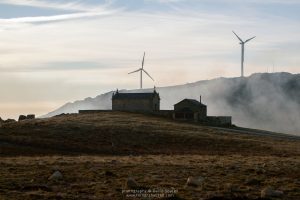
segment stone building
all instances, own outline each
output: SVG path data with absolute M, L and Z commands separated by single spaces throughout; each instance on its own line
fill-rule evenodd
M 200 98 L 200 102 L 196 100 L 192 99 L 185 99 L 181 101 L 174 105 L 174 112 L 173 117 L 174 119 L 191 120 L 197 121 L 205 119 L 207 116 L 207 106 L 201 103 L 201 96 Z
M 121 111 L 142 112 L 158 112 L 160 109 L 160 99 L 159 94 L 155 90 L 151 93 L 120 93 L 118 90 L 113 94 L 112 99 L 112 110 L 117 111 Z
M 173 119 L 191 121 L 198 122 L 202 124 L 213 126 L 227 126 L 232 124 L 232 117 L 230 116 L 207 116 L 207 106 L 201 103 L 201 97 L 200 95 L 200 102 L 196 100 L 192 99 L 185 99 L 181 101 L 174 105 L 174 108 Z

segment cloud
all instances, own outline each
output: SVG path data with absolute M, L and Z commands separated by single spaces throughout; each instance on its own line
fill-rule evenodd
M 24 101 L 32 102 L 39 101 L 59 102 L 64 101 L 70 101 L 96 95 L 117 88 L 123 88 L 132 89 L 138 86 L 138 76 L 134 75 L 130 76 L 126 74 L 140 66 L 142 54 L 146 51 L 145 69 L 154 77 L 155 81 L 145 79 L 145 87 L 161 86 L 179 84 L 218 77 L 231 77 L 240 75 L 240 45 L 230 30 L 235 30 L 243 39 L 254 35 L 258 37 L 246 47 L 245 70 L 247 75 L 256 72 L 263 72 L 274 63 L 277 70 L 286 71 L 297 73 L 300 62 L 298 54 L 300 48 L 299 21 L 286 18 L 279 18 L 276 14 L 268 15 L 247 4 L 242 7 L 235 8 L 229 13 L 221 9 L 212 11 L 203 9 L 196 11 L 187 6 L 179 7 L 181 11 L 175 10 L 161 11 L 163 10 L 146 11 L 140 8 L 119 10 L 117 1 L 110 2 L 117 7 L 104 7 L 96 11 L 89 10 L 92 4 L 85 4 L 81 1 L 76 1 L 84 11 L 80 11 L 69 14 L 50 16 L 26 17 L 17 17 L 9 19 L 1 19 L 0 50 L 1 54 L 0 73 L 0 90 L 7 93 L 0 93 L 1 105 L 10 102 L 17 104 Z M 64 2 L 51 7 L 64 7 Z M 22 96 L 18 95 L 21 91 L 27 91 Z M 12 82 L 19 82 L 13 86 Z M 291 49 L 290 44 L 295 44 Z M 199 2 L 198 7 L 203 6 Z
M 153 1 L 152 2 L 167 3 L 168 3 L 183 2 L 187 0 L 144 0 L 149 2 Z
M 300 4 L 300 2 L 297 0 L 263 0 L 265 1 L 257 0 L 245 0 L 242 2 L 251 3 L 266 4 Z M 235 2 L 241 2 L 238 0 L 214 0 L 216 1 L 220 1 Z
M 0 19 L 0 24 L 7 25 L 11 24 L 12 23 L 29 23 L 48 22 L 59 21 L 75 19 L 82 18 L 91 17 L 108 15 L 113 13 L 113 11 L 105 11 L 101 12 L 90 12 L 76 13 L 59 15 L 49 16 L 28 17 L 21 17 L 6 19 Z
M 202 3 L 210 2 L 211 3 L 218 3 L 216 2 L 223 3 L 243 3 L 243 4 L 247 3 L 264 4 L 300 4 L 299 0 L 263 0 L 265 1 L 259 0 L 243 0 L 242 2 L 239 0 L 202 0 Z M 145 0 L 143 1 L 151 2 L 168 3 L 176 3 L 180 2 L 187 3 L 192 3 L 190 2 L 196 3 L 200 1 L 196 0 Z
M 103 5 L 104 4 L 99 4 L 93 5 L 82 3 L 82 1 L 72 1 L 68 3 L 63 3 L 56 1 L 35 0 L 34 0 L 2 0 L 0 3 L 5 4 L 15 5 L 22 6 L 26 6 L 42 8 L 59 9 L 63 10 L 80 11 L 84 12 L 89 11 L 93 12 L 98 11 L 103 11 L 104 8 L 110 4 L 109 1 L 105 1 L 107 2 Z
M 46 8 L 61 9 L 71 11 L 74 13 L 69 13 L 56 15 L 44 16 L 35 16 L 7 18 L 0 18 L 0 24 L 1 26 L 0 31 L 8 29 L 24 28 L 26 23 L 37 23 L 35 24 L 41 23 L 61 21 L 71 20 L 83 18 L 89 18 L 103 16 L 111 15 L 120 12 L 121 8 L 112 9 L 108 6 L 110 3 L 92 5 L 88 4 L 84 4 L 76 2 L 63 3 L 51 2 L 47 1 L 25 0 L 5 0 L 0 3 L 5 3 L 15 5 L 29 6 L 41 8 Z

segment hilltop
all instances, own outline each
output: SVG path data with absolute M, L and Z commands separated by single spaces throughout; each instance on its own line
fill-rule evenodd
M 294 134 L 300 134 L 300 113 L 298 112 L 300 109 L 300 74 L 280 73 L 263 73 L 261 74 L 254 74 L 248 77 L 240 78 L 219 78 L 211 80 L 207 80 L 181 85 L 165 87 L 159 87 L 155 89 L 160 93 L 161 101 L 161 109 L 173 109 L 174 104 L 185 98 L 199 99 L 201 93 L 203 102 L 208 105 L 208 115 L 229 115 L 233 117 L 233 123 L 240 126 Z M 68 103 L 56 110 L 47 114 L 43 117 L 48 117 L 64 113 L 76 113 L 81 109 L 111 109 L 111 101 L 112 91 L 93 98 L 90 97 L 83 100 L 76 101 L 73 103 Z M 148 92 L 154 89 L 144 89 L 142 90 L 119 90 L 125 92 Z
M 45 119 L 27 120 L 19 122 L 3 124 L 0 128 L 1 155 L 50 155 L 54 154 L 69 155 L 134 155 L 157 154 L 214 154 L 219 155 L 236 154 L 265 155 L 282 155 L 286 154 L 293 155 L 298 155 L 299 152 L 297 146 L 299 138 L 294 141 L 278 137 L 262 134 L 260 136 L 253 134 L 248 134 L 241 130 L 230 130 L 192 124 L 182 123 L 168 119 L 140 114 L 117 112 L 104 112 L 96 114 L 68 114 Z
M 270 187 L 278 190 L 281 199 L 292 200 L 297 200 L 300 195 L 299 189 L 299 171 L 300 141 L 298 137 L 289 137 L 285 135 L 256 130 L 209 127 L 191 123 L 184 123 L 154 116 L 130 113 L 116 112 L 104 112 L 95 114 L 66 114 L 44 119 L 25 120 L 20 122 L 8 122 L 0 125 L 0 199 L 119 199 L 127 199 L 122 192 L 126 189 L 133 189 L 126 185 L 128 177 L 132 177 L 138 184 L 140 189 L 163 189 L 176 191 L 174 199 L 202 199 L 206 200 L 221 199 L 260 199 L 261 192 Z M 199 177 L 201 184 L 192 186 L 186 185 L 188 177 Z M 49 180 L 50 175 L 57 170 L 62 173 L 62 178 L 58 180 Z

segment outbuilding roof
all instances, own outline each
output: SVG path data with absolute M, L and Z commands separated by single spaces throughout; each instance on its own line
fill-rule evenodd
M 200 102 L 194 99 L 183 99 L 183 100 L 175 104 L 176 105 L 184 101 L 188 101 L 187 102 L 192 104 L 196 106 L 205 106 L 207 105 L 203 104 Z

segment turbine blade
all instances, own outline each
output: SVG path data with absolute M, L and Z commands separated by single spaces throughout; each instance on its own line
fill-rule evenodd
M 133 71 L 127 74 L 131 74 L 139 71 L 142 69 L 138 69 L 138 70 Z
M 150 76 L 148 72 L 146 72 L 143 68 L 142 70 L 154 81 L 154 79 Z
M 245 41 L 245 43 L 248 42 L 256 37 L 256 36 L 253 37 Z
M 233 31 L 232 31 L 241 42 L 243 43 L 243 40 Z
M 144 53 L 142 63 L 142 70 L 144 66 L 145 55 L 145 51 Z

